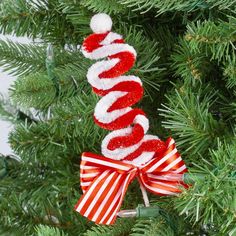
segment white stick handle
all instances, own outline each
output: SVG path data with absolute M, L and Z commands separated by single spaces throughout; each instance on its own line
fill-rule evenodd
M 144 202 L 145 207 L 149 207 L 150 205 L 150 203 L 148 197 L 147 192 L 145 188 L 139 179 L 140 188 L 142 193 L 142 194 Z

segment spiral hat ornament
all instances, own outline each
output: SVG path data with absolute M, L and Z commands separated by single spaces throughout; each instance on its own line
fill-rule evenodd
M 82 52 L 86 58 L 99 61 L 94 63 L 88 70 L 87 78 L 94 92 L 101 97 L 94 110 L 94 121 L 99 127 L 112 131 L 102 140 L 101 151 L 103 156 L 90 153 L 83 153 L 81 164 L 81 186 L 84 193 L 74 209 L 97 223 L 104 224 L 110 224 L 114 223 L 125 193 L 129 184 L 134 178 L 138 178 L 143 192 L 144 188 L 155 194 L 164 195 L 174 195 L 180 192 L 179 185 L 183 184 L 181 181 L 181 175 L 187 171 L 186 167 L 180 155 L 177 151 L 174 140 L 170 138 L 165 142 L 154 135 L 147 134 L 149 127 L 149 121 L 145 113 L 142 109 L 131 107 L 135 104 L 142 98 L 144 89 L 140 78 L 133 75 L 125 75 L 135 63 L 137 54 L 134 48 L 125 42 L 121 35 L 111 32 L 112 22 L 111 18 L 107 14 L 101 13 L 92 17 L 90 24 L 93 33 L 84 40 L 82 47 Z

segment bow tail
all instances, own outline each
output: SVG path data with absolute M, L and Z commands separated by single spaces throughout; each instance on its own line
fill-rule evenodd
M 170 181 L 156 180 L 149 177 L 145 178 L 144 177 L 140 177 L 142 183 L 148 191 L 152 192 L 152 193 L 164 196 L 167 195 L 175 195 L 181 192 L 181 187 L 180 189 L 181 184 L 180 182 Z
M 117 216 L 117 212 L 118 212 L 120 208 L 125 194 L 130 183 L 135 176 L 135 170 L 130 172 L 126 174 L 110 169 L 103 171 L 92 180 L 90 178 L 89 183 L 90 183 L 88 187 L 84 189 L 84 193 L 76 205 L 75 210 L 92 221 L 98 224 L 104 224 L 109 225 L 113 224 Z M 85 162 L 85 169 L 90 169 L 88 164 L 88 167 Z

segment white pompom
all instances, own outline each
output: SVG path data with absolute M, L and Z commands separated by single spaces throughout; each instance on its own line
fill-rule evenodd
M 94 33 L 105 33 L 111 30 L 112 26 L 112 21 L 109 15 L 108 15 L 104 13 L 100 13 L 95 15 L 91 18 L 90 25 L 90 27 Z

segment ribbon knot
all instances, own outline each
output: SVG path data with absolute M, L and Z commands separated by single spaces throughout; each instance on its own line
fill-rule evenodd
M 146 164 L 138 167 L 122 161 L 115 160 L 102 156 L 87 152 L 82 154 L 80 178 L 81 180 L 81 187 L 83 191 L 83 195 L 75 206 L 75 210 L 84 216 L 98 224 L 105 224 L 109 225 L 114 223 L 118 212 L 119 211 L 125 194 L 130 183 L 137 177 L 145 188 L 152 193 L 160 195 L 175 195 L 181 192 L 179 187 L 182 186 L 187 187 L 182 180 L 182 176 L 187 170 L 185 165 L 180 155 L 177 151 L 174 139 L 170 138 L 167 141 L 167 148 L 165 152 L 160 155 L 157 155 Z

